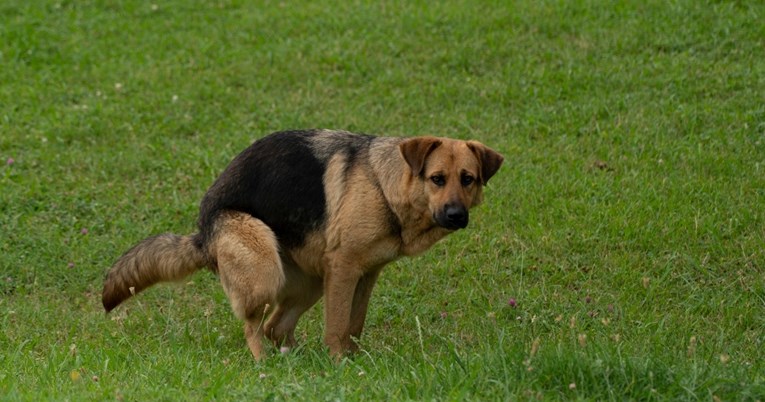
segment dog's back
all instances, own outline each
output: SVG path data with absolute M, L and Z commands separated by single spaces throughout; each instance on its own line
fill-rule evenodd
M 209 243 L 214 232 L 216 218 L 222 211 L 229 210 L 243 212 L 261 220 L 274 231 L 282 248 L 289 249 L 301 246 L 307 234 L 320 228 L 326 219 L 326 197 L 323 179 L 329 160 L 337 154 L 342 154 L 348 167 L 354 164 L 360 155 L 368 153 L 369 146 L 375 137 L 336 131 L 312 130 L 308 131 L 285 131 L 272 134 L 255 142 L 236 157 L 208 190 L 201 203 L 198 224 L 201 235 L 202 248 Z

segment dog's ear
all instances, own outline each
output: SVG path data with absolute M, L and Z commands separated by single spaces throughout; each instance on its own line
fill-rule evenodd
M 468 141 L 467 144 L 470 149 L 475 154 L 479 161 L 481 166 L 480 178 L 480 182 L 485 185 L 488 181 L 499 169 L 504 159 L 502 155 L 490 148 L 477 141 Z
M 422 176 L 425 165 L 425 161 L 429 154 L 441 144 L 441 142 L 438 138 L 427 136 L 422 137 L 417 137 L 405 140 L 399 144 L 399 148 L 402 155 L 412 171 L 413 175 L 418 176 Z

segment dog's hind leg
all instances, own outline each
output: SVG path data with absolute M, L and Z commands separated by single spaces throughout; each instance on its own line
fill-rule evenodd
M 269 309 L 276 303 L 278 293 L 284 282 L 284 274 L 274 233 L 261 221 L 243 213 L 227 212 L 220 216 L 219 227 L 212 250 L 216 255 L 219 277 L 236 316 L 245 321 L 245 335 L 248 346 L 254 358 L 258 360 L 265 358 L 263 347 L 264 321 Z
M 297 273 L 292 276 L 288 270 L 287 275 L 287 281 L 289 284 L 289 288 L 285 290 L 274 312 L 267 322 L 265 328 L 266 337 L 273 341 L 276 346 L 294 347 L 297 343 L 294 336 L 294 331 L 300 317 L 321 298 L 323 291 L 322 283 L 321 279 L 315 278 L 310 278 Z

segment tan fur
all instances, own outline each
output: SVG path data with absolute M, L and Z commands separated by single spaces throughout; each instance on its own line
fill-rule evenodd
M 321 228 L 306 235 L 301 247 L 281 251 L 273 231 L 261 221 L 245 213 L 229 211 L 222 213 L 215 222 L 214 237 L 206 249 L 210 262 L 191 244 L 191 237 L 164 235 L 146 240 L 126 253 L 109 272 L 104 289 L 104 303 L 115 306 L 131 295 L 125 290 L 133 287 L 136 292 L 158 281 L 181 278 L 206 264 L 217 270 L 234 313 L 245 322 L 245 334 L 248 346 L 256 360 L 264 357 L 262 338 L 266 337 L 278 345 L 290 347 L 296 344 L 294 333 L 299 317 L 325 295 L 325 342 L 333 356 L 357 349 L 356 340 L 362 332 L 372 290 L 384 265 L 402 256 L 420 254 L 457 227 L 444 227 L 444 221 L 454 218 L 449 211 L 462 211 L 467 225 L 467 210 L 483 201 L 482 187 L 502 163 L 501 155 L 477 142 L 430 137 L 418 137 L 409 139 L 381 138 L 374 142 L 365 154 L 356 156 L 352 166 L 343 154 L 332 155 L 331 141 L 342 141 L 343 137 L 327 132 L 317 135 L 316 150 L 329 158 L 323 178 L 326 201 L 326 217 Z M 475 181 L 465 185 L 466 178 L 471 178 Z
M 269 308 L 276 303 L 278 294 L 285 281 L 284 273 L 278 251 L 278 244 L 272 230 L 260 221 L 246 214 L 237 212 L 226 212 L 219 219 L 219 230 L 211 248 L 212 254 L 216 256 L 219 276 L 232 308 L 237 317 L 245 321 L 245 331 L 247 343 L 254 358 L 259 359 L 264 357 L 262 344 L 264 320 Z

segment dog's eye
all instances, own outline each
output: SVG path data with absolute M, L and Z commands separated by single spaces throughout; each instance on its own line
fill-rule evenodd
M 440 187 L 445 185 L 445 177 L 442 175 L 435 175 L 431 177 L 431 181 L 436 185 Z
M 474 182 L 476 180 L 471 176 L 467 175 L 463 175 L 461 178 L 461 184 L 464 186 L 468 186 Z

